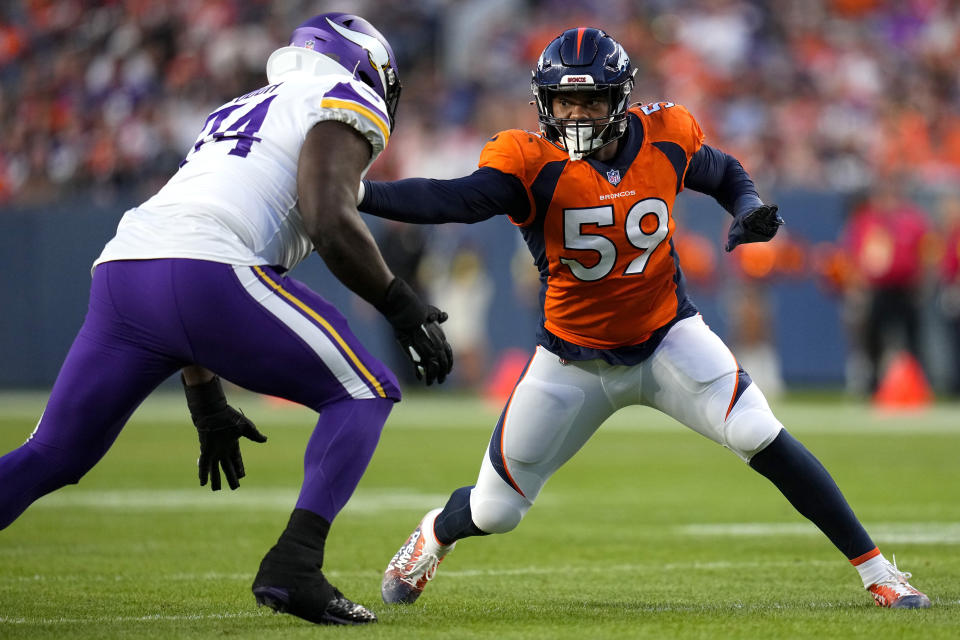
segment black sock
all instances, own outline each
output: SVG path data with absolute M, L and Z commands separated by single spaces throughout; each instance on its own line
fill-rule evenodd
M 474 486 L 466 486 L 458 489 L 453 492 L 443 510 L 436 518 L 434 526 L 434 533 L 441 544 L 448 545 L 462 538 L 474 536 L 487 535 L 473 523 L 470 508 L 470 493 Z
M 753 456 L 749 464 L 754 469 L 769 479 L 799 512 L 814 523 L 849 560 L 875 549 L 875 545 L 855 515 L 833 479 L 817 458 L 789 433 L 784 428 L 770 445 Z
M 283 533 L 261 562 L 260 570 L 254 584 L 275 584 L 281 586 L 286 586 L 301 579 L 315 579 L 323 563 L 325 542 L 331 524 L 324 518 L 310 511 L 298 508 L 294 510 Z

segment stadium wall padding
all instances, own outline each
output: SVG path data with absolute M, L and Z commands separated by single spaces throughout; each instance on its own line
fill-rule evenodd
M 90 277 L 90 265 L 114 230 L 128 203 L 104 205 L 92 197 L 79 197 L 68 205 L 0 209 L 0 363 L 0 388 L 49 387 L 85 314 Z M 842 383 L 846 348 L 836 300 L 829 297 L 810 279 L 767 284 L 773 311 L 775 344 L 788 385 L 833 385 Z M 514 286 L 510 267 L 520 243 L 516 229 L 504 217 L 469 226 L 444 225 L 445 242 L 465 242 L 481 255 L 495 288 L 488 319 L 491 362 L 506 349 L 515 347 L 532 352 L 534 331 L 539 313 L 534 300 Z M 378 355 L 395 367 L 405 366 L 393 344 L 388 326 L 370 306 L 350 293 L 331 276 L 320 260 L 313 256 L 295 269 L 292 275 L 312 286 L 345 312 L 358 336 Z M 772 200 L 780 203 L 790 232 L 807 238 L 811 243 L 836 239 L 843 222 L 843 200 L 836 194 L 798 191 L 780 194 Z M 721 248 L 729 216 L 707 197 L 683 193 L 675 211 L 681 228 L 693 230 L 714 242 L 721 263 L 725 260 Z M 729 275 L 720 275 L 716 286 L 706 291 L 691 287 L 691 293 L 710 327 L 726 338 Z M 378 219 L 366 218 L 376 234 L 381 229 Z

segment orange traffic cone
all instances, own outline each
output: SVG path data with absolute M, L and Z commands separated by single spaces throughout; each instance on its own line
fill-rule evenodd
M 876 407 L 883 409 L 915 409 L 929 406 L 933 400 L 933 394 L 930 386 L 920 365 L 912 355 L 904 350 L 895 355 L 879 385 L 873 399 Z

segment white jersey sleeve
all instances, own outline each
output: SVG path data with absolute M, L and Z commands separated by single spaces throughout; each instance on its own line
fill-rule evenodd
M 365 171 L 385 148 L 391 131 L 385 103 L 370 87 L 343 73 L 318 76 L 293 76 L 247 94 L 225 104 L 209 115 L 201 132 L 177 172 L 155 196 L 124 214 L 115 237 L 109 242 L 93 265 L 112 260 L 163 258 L 189 258 L 243 265 L 270 264 L 290 269 L 310 254 L 313 245 L 305 232 L 297 205 L 297 162 L 308 131 L 320 121 L 335 120 L 351 126 L 370 143 L 372 154 Z
M 323 120 L 335 120 L 350 125 L 364 136 L 371 145 L 372 149 L 371 163 L 384 149 L 389 138 L 389 119 L 385 112 L 385 106 L 374 91 L 366 85 L 351 79 L 349 82 L 340 82 L 325 92 L 320 100 L 318 108 L 310 112 L 307 118 L 307 132 L 316 123 Z

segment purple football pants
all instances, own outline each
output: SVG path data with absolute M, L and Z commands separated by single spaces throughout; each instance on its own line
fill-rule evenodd
M 401 396 L 394 375 L 358 342 L 342 314 L 307 286 L 268 267 L 245 267 L 188 259 L 107 262 L 95 268 L 87 316 L 62 366 L 38 426 L 24 445 L 0 458 L 0 530 L 10 524 L 36 499 L 64 485 L 75 483 L 103 457 L 134 410 L 162 382 L 185 365 L 198 364 L 251 391 L 292 400 L 321 413 L 305 453 L 305 477 L 297 505 L 331 521 L 348 500 L 369 463 L 388 413 Z

